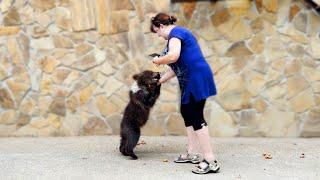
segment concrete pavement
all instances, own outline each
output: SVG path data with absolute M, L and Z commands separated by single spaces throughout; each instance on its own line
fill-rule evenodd
M 263 138 L 212 138 L 212 144 L 215 153 L 221 165 L 222 170 L 219 174 L 201 175 L 192 174 L 190 170 L 195 166 L 191 164 L 175 164 L 172 161 L 178 154 L 184 152 L 187 139 L 183 137 L 172 136 L 168 137 L 141 137 L 140 140 L 144 140 L 146 144 L 139 145 L 136 149 L 136 153 L 140 159 L 135 161 L 123 156 L 118 152 L 119 136 L 90 136 L 88 137 L 60 137 L 38 138 L 0 138 L 0 179 L 91 179 L 146 179 L 150 180 L 159 179 L 257 179 L 298 179 L 305 180 L 309 179 L 316 180 L 320 179 L 320 139 L 285 139 L 281 138 L 277 139 Z M 265 159 L 263 155 L 265 153 L 271 154 L 272 159 Z M 304 158 L 300 156 L 303 152 Z

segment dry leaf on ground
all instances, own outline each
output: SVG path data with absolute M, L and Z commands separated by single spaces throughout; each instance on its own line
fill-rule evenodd
M 145 145 L 147 143 L 143 140 L 138 143 L 136 144 L 139 145 Z
M 272 157 L 270 153 L 264 153 L 263 155 L 265 159 L 272 159 Z

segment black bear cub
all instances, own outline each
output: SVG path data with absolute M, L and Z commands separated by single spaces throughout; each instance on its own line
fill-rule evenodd
M 160 73 L 147 70 L 133 76 L 134 82 L 129 93 L 130 99 L 128 104 L 125 109 L 123 118 L 121 123 L 120 130 L 121 139 L 120 146 L 120 152 L 125 156 L 131 156 L 133 160 L 139 158 L 134 154 L 133 150 L 137 144 L 140 137 L 140 128 L 147 122 L 150 110 L 152 108 L 160 94 L 161 85 L 158 84 L 160 77 Z

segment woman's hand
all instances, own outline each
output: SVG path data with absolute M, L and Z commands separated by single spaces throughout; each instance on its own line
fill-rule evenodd
M 169 70 L 162 75 L 158 82 L 158 86 L 159 85 L 167 81 L 175 76 L 175 73 L 174 72 L 170 67 Z
M 157 60 L 160 58 L 157 56 L 153 58 L 152 61 L 152 62 L 158 66 L 159 66 L 159 63 L 158 65 Z

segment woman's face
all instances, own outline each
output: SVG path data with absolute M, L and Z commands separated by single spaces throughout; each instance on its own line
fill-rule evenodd
M 166 34 L 165 27 L 164 25 L 160 24 L 160 27 L 153 26 L 153 28 L 159 37 L 161 37 L 165 39 L 166 40 L 167 40 L 167 36 L 169 35 Z

